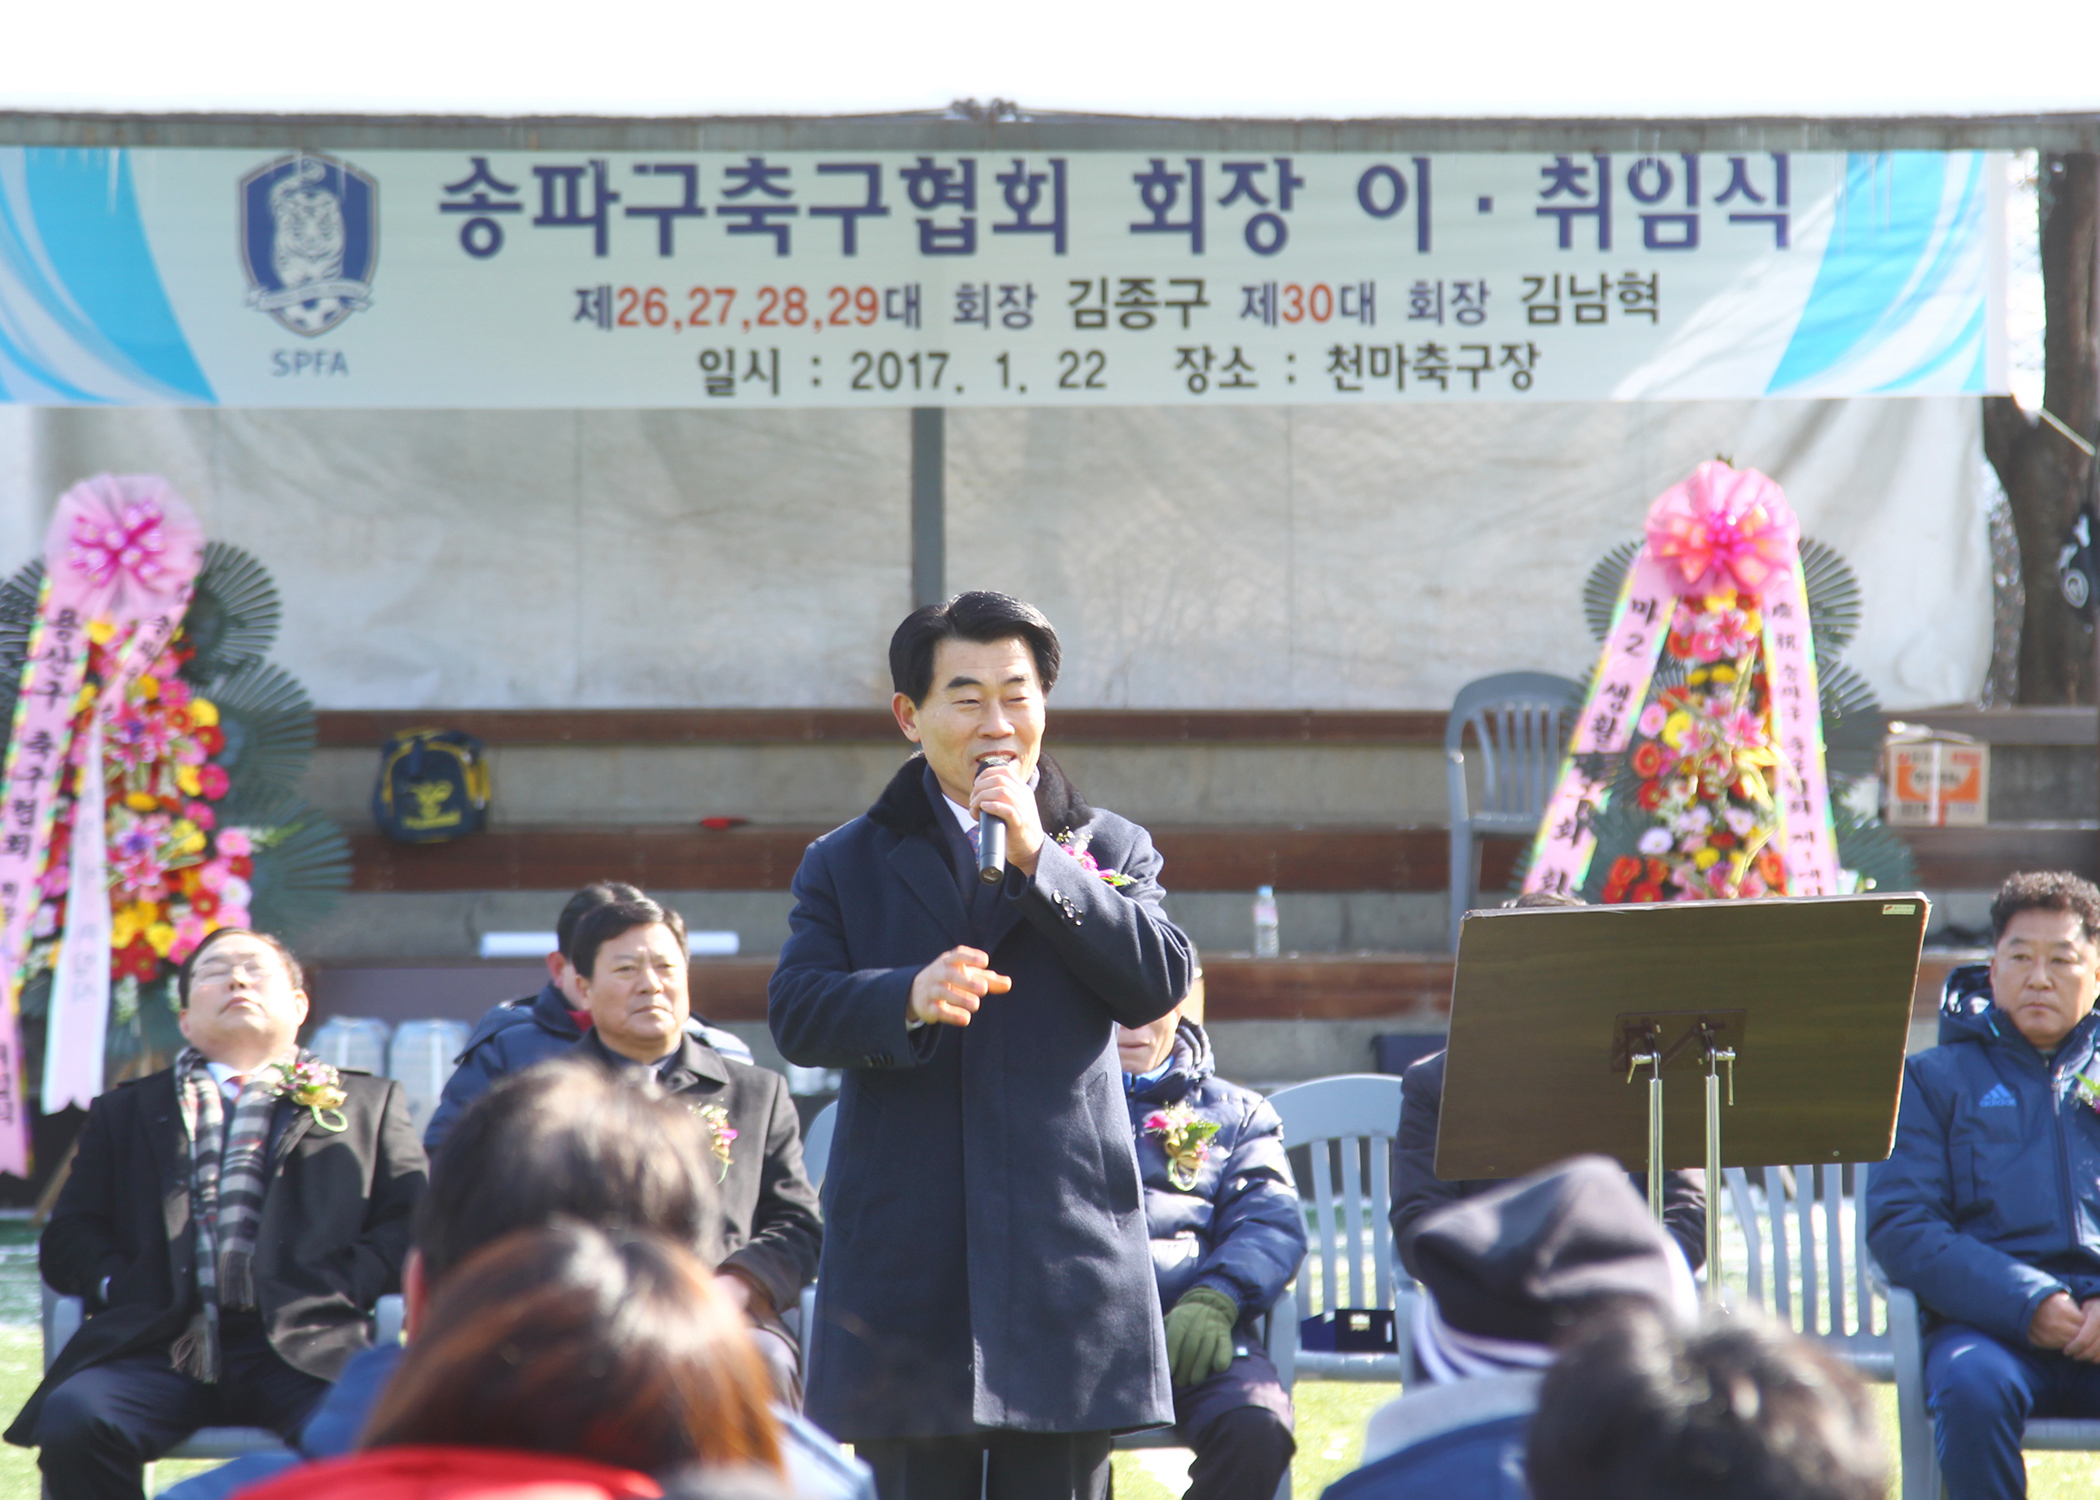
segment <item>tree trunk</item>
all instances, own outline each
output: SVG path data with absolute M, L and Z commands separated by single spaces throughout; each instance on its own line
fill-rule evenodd
M 1984 448 L 2006 492 L 2018 538 L 2026 599 L 2019 655 L 2018 702 L 2037 706 L 2095 702 L 2094 634 L 2063 599 L 2056 571 L 2058 552 L 2086 494 L 2091 461 L 2055 429 L 2024 412 L 2013 397 L 1991 397 L 1984 400 Z M 2090 441 L 2100 436 L 2100 155 L 2043 153 L 2040 158 L 2040 244 L 2045 306 L 2044 407 Z

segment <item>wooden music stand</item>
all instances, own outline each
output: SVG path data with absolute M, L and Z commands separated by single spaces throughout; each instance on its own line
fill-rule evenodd
M 1716 1264 L 1721 1167 L 1884 1160 L 1892 1148 L 1915 979 L 1930 904 L 1921 893 L 1876 893 L 1855 896 L 1502 910 L 1468 913 L 1461 932 L 1435 1171 L 1444 1180 L 1517 1177 L 1581 1152 L 1601 1152 L 1648 1174 L 1651 1207 L 1660 1215 L 1661 1170 L 1704 1166 L 1709 1171 L 1708 1264 Z

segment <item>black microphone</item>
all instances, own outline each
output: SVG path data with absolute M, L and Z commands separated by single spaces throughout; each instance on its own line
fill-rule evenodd
M 1005 878 L 1007 827 L 1003 820 L 986 811 L 979 813 L 979 853 L 978 872 L 981 883 L 988 885 L 1000 883 Z M 977 773 L 980 778 L 988 767 L 1011 764 L 1013 755 L 1002 754 L 987 757 L 981 762 Z

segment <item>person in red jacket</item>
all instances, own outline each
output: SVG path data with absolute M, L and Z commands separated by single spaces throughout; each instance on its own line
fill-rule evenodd
M 649 1500 L 663 1493 L 661 1477 L 691 1468 L 756 1471 L 778 1483 L 784 1471 L 767 1378 L 737 1312 L 696 1257 L 669 1239 L 637 1230 L 608 1232 L 565 1220 L 508 1235 L 478 1252 L 440 1289 L 393 1379 L 374 1408 L 356 1455 L 288 1472 L 242 1492 L 243 1500 L 502 1500 Z

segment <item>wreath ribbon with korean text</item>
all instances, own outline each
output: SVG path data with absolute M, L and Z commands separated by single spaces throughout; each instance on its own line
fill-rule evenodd
M 1540 822 L 1524 888 L 1574 894 L 1583 888 L 1596 847 L 1595 821 L 1607 807 L 1616 773 L 1638 731 L 1653 738 L 1667 722 L 1684 742 L 1686 717 L 1649 704 L 1650 690 L 1666 644 L 1684 640 L 1716 611 L 1737 625 L 1757 616 L 1755 647 L 1741 647 L 1761 672 L 1761 713 L 1739 711 L 1715 727 L 1690 727 L 1695 748 L 1723 751 L 1727 782 L 1767 811 L 1787 895 L 1836 894 L 1838 873 L 1813 646 L 1796 519 L 1779 486 L 1763 474 L 1714 460 L 1657 499 L 1647 517 L 1644 542 L 1621 588 L 1590 690 L 1571 735 L 1559 782 Z M 1673 900 L 1739 893 L 1718 877 L 1711 885 L 1682 885 Z M 1695 652 L 1697 661 L 1720 661 L 1726 653 L 1708 647 Z
M 0 779 L 5 783 L 5 811 L 0 816 L 0 972 L 6 988 L 0 1007 L 0 1171 L 28 1175 L 29 1149 L 18 1005 L 40 875 L 50 850 L 55 809 L 67 767 L 77 768 L 75 835 L 70 841 L 67 920 L 51 997 L 43 1080 L 44 1112 L 90 1103 L 101 1090 L 110 986 L 110 926 L 101 748 L 103 720 L 130 684 L 164 650 L 184 615 L 203 556 L 203 532 L 193 512 L 165 481 L 156 477 L 101 475 L 75 486 L 61 497 L 44 542 L 45 572 Z M 87 678 L 91 646 L 101 647 L 105 668 L 98 683 Z

